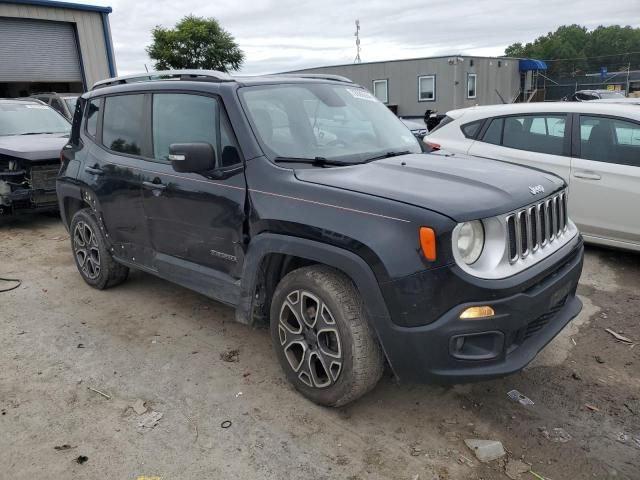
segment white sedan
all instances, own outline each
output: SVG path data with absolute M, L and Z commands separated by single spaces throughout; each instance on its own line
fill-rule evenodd
M 587 242 L 625 249 L 640 251 L 640 107 L 629 103 L 618 104 L 595 101 L 591 102 L 563 102 L 527 103 L 476 107 L 450 111 L 440 125 L 423 139 L 427 145 L 445 150 L 516 163 L 552 172 L 564 178 L 569 186 L 569 212 Z

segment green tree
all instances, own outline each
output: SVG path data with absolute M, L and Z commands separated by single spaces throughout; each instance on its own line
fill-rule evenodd
M 584 27 L 575 24 L 560 27 L 555 31 L 539 37 L 532 42 L 524 44 L 520 42 L 514 43 L 505 49 L 505 56 L 532 58 L 547 60 L 550 68 L 549 73 L 556 75 L 571 75 L 587 73 L 598 71 L 601 66 L 605 66 L 611 71 L 625 69 L 630 62 L 632 68 L 640 66 L 640 54 L 633 52 L 640 52 L 640 28 L 616 26 L 601 26 L 591 31 Z
M 232 35 L 221 27 L 217 20 L 213 18 L 203 18 L 190 15 L 181 19 L 173 29 L 157 26 L 152 30 L 153 42 L 146 50 L 151 59 L 155 60 L 155 66 L 156 70 L 179 69 L 211 69 L 225 72 L 239 70 L 244 60 L 244 54 L 235 41 Z

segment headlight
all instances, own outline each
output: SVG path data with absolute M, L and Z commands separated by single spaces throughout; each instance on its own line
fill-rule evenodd
M 456 247 L 461 258 L 466 264 L 470 265 L 477 261 L 481 254 L 484 246 L 484 229 L 481 221 L 475 219 L 474 221 L 462 223 L 459 227 L 455 247 Z

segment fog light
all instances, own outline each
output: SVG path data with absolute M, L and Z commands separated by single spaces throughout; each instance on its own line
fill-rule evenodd
M 494 316 L 495 312 L 493 308 L 489 306 L 475 306 L 468 308 L 462 312 L 459 318 L 462 319 L 476 319 Z

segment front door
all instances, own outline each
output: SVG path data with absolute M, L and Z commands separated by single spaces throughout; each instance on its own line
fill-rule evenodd
M 569 203 L 570 215 L 584 235 L 613 240 L 622 244 L 629 243 L 640 245 L 640 216 L 639 212 L 640 200 L 640 123 L 615 118 L 600 116 L 579 115 L 579 120 L 574 129 L 575 151 L 572 161 Z
M 153 160 L 145 165 L 143 187 L 143 201 L 151 243 L 155 252 L 155 266 L 166 277 L 200 291 L 194 279 L 201 278 L 205 283 L 211 278 L 239 279 L 244 256 L 243 231 L 245 211 L 246 185 L 243 166 L 235 140 L 221 102 L 214 96 L 183 93 L 154 93 L 152 99 Z M 174 171 L 168 159 L 170 144 L 204 142 L 212 145 L 216 154 L 216 168 L 209 172 L 197 173 L 179 173 Z

